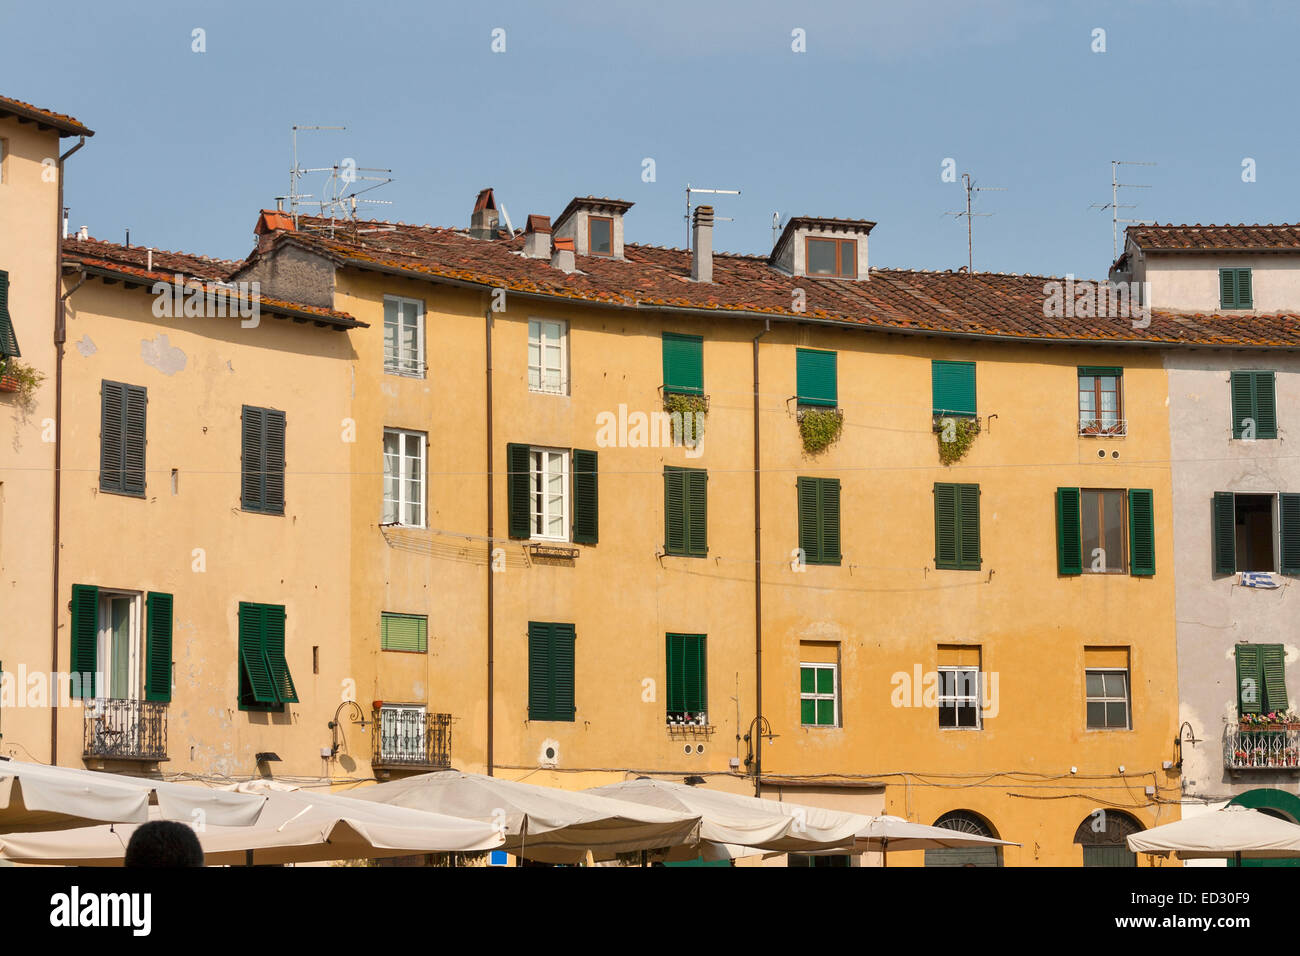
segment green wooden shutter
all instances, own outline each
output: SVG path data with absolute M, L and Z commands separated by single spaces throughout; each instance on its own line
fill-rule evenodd
M 1235 371 L 1230 373 L 1230 389 L 1232 409 L 1232 434 L 1234 439 L 1242 439 L 1244 430 L 1244 423 L 1247 419 L 1255 420 L 1252 373 Z
M 575 701 L 575 649 L 576 637 L 574 625 L 570 623 L 558 623 L 552 625 L 552 654 L 554 681 L 553 688 L 553 719 L 563 721 L 574 721 L 576 712 Z
M 1250 644 L 1239 644 L 1235 646 L 1237 678 L 1238 706 L 1239 714 L 1257 714 L 1262 713 L 1264 690 L 1258 646 Z
M 542 622 L 528 622 L 529 720 L 553 720 L 553 677 L 551 624 Z
M 1080 488 L 1063 488 L 1056 489 L 1056 515 L 1058 575 L 1073 575 L 1082 573 L 1082 550 L 1081 533 Z
M 703 713 L 707 711 L 707 690 L 705 648 L 705 639 L 703 635 L 688 635 L 685 640 L 684 653 L 685 689 L 686 693 L 685 706 L 686 711 L 692 713 Z
M 957 514 L 957 494 L 955 484 L 935 483 L 933 491 L 935 516 L 935 567 L 942 569 L 958 569 Z
M 381 615 L 381 650 L 421 653 L 427 653 L 427 616 L 384 612 Z
M 158 702 L 170 702 L 172 693 L 173 629 L 173 595 L 165 593 L 148 591 L 146 599 L 147 622 L 146 653 L 146 700 Z
M 276 697 L 282 703 L 298 703 L 298 698 L 293 680 L 287 664 L 285 653 L 285 624 L 286 616 L 284 607 L 276 605 L 264 605 L 262 609 L 264 625 L 263 635 L 263 646 L 268 670 Z
M 147 397 L 145 387 L 125 385 L 123 416 L 123 467 L 122 490 L 127 493 L 143 495 L 146 487 L 145 461 L 146 457 L 146 417 Z
M 1149 489 L 1129 489 L 1130 554 L 1130 574 L 1140 576 L 1155 575 L 1155 555 L 1153 497 L 1153 491 Z
M 285 490 L 286 450 L 285 444 L 286 418 L 285 412 L 265 408 L 263 418 L 264 425 L 263 494 L 263 510 L 269 513 L 284 514 Z
M 1248 268 L 1236 269 L 1235 294 L 1236 308 L 1253 309 L 1252 280 L 1252 271 Z
M 264 409 L 243 405 L 241 419 L 241 509 L 251 511 L 263 510 L 264 494 Z
M 261 704 L 274 704 L 279 703 L 268 666 L 264 649 L 265 622 L 262 605 L 240 601 L 239 610 L 239 656 L 252 701 Z
M 1236 572 L 1235 551 L 1235 503 L 1234 494 L 1230 492 L 1214 492 L 1212 513 L 1214 570 L 1216 574 L 1232 574 Z
M 121 493 L 123 477 L 123 408 L 125 400 L 125 386 L 120 383 L 103 380 L 101 384 L 101 434 L 99 486 L 101 491 Z
M 1285 655 L 1283 645 L 1277 644 L 1259 645 L 1259 656 L 1265 694 L 1265 704 L 1268 712 L 1285 712 L 1288 708 L 1288 698 L 1285 681 Z
M 1078 377 L 1113 377 L 1117 378 L 1122 377 L 1122 367 L 1079 366 L 1078 371 Z
M 686 473 L 687 532 L 687 552 L 690 556 L 703 557 L 707 555 L 707 471 L 689 468 Z
M 702 336 L 663 333 L 663 359 L 664 391 L 692 394 L 703 394 Z
M 664 474 L 665 486 L 665 550 L 668 554 L 683 555 L 687 553 L 686 506 L 686 477 L 683 469 L 666 465 Z
M 598 452 L 574 449 L 573 454 L 573 539 L 574 543 L 598 544 Z
M 671 714 L 680 714 L 686 710 L 685 649 L 686 635 L 670 633 L 666 635 L 667 689 L 666 713 Z
M 979 499 L 980 493 L 978 484 L 957 484 L 958 558 L 959 568 L 977 571 L 981 567 L 980 544 L 980 516 Z
M 9 289 L 9 275 L 7 271 L 0 270 L 0 357 L 17 357 L 21 356 L 8 305 Z
M 835 352 L 799 348 L 796 353 L 797 375 L 797 400 L 798 404 L 828 407 L 838 406 L 837 381 L 837 365 Z
M 797 498 L 799 533 L 799 547 L 804 551 L 804 558 L 807 563 L 821 563 L 822 555 L 818 510 L 818 481 L 812 478 L 797 477 Z
M 1280 570 L 1282 574 L 1300 574 L 1300 494 L 1290 493 L 1279 493 L 1279 506 L 1281 553 Z
M 509 537 L 526 539 L 531 537 L 530 502 L 530 470 L 531 464 L 530 445 L 507 444 L 507 468 L 508 530 Z
M 71 645 L 70 668 L 72 674 L 76 676 L 73 686 L 74 696 L 90 700 L 97 696 L 97 651 L 99 624 L 98 619 L 99 592 L 96 586 L 74 584 L 72 588 L 71 609 Z
M 1256 422 L 1256 437 L 1260 439 L 1277 439 L 1277 421 L 1275 387 L 1275 373 L 1271 371 L 1257 371 L 1252 374 L 1252 382 L 1254 406 L 1254 414 Z
M 840 505 L 840 479 L 821 479 L 819 483 L 820 501 L 821 557 L 822 564 L 841 564 Z
M 937 415 L 976 416 L 976 368 L 974 362 L 963 362 L 932 360 L 932 412 Z
M 1220 309 L 1236 308 L 1236 283 L 1233 269 L 1219 269 L 1220 297 Z

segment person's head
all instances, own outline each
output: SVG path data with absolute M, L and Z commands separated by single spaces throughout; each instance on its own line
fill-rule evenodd
M 204 867 L 204 854 L 198 838 L 192 829 L 183 823 L 168 821 L 152 821 L 137 827 L 128 844 L 124 861 L 125 867 Z

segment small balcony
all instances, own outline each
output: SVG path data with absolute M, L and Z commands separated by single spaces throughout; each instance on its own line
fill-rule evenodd
M 1125 437 L 1127 433 L 1127 421 L 1122 419 L 1096 418 L 1080 418 L 1079 423 L 1079 429 L 1078 434 L 1082 437 Z
M 84 724 L 83 758 L 87 760 L 125 760 L 159 762 L 167 760 L 167 703 L 128 699 L 106 699 L 102 698 L 87 702 Z
M 385 707 L 375 712 L 377 731 L 373 736 L 372 767 L 377 770 L 409 770 L 428 771 L 449 769 L 451 765 L 450 751 L 452 715 L 443 713 L 425 713 L 414 708 L 391 708 Z
M 1224 768 L 1235 771 L 1275 771 L 1300 773 L 1300 724 L 1249 727 L 1243 726 L 1226 728 L 1224 742 Z

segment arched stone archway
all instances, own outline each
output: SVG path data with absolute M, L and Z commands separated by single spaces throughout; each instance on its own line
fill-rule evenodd
M 925 850 L 925 867 L 961 867 L 965 866 L 998 867 L 1002 865 L 1001 846 L 942 849 Z M 997 838 L 997 834 L 990 822 L 980 815 L 968 810 L 956 810 L 943 814 L 932 825 L 976 835 Z

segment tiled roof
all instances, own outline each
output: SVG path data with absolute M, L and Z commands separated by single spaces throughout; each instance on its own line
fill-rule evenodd
M 63 260 L 80 264 L 91 273 L 152 286 L 157 281 L 173 283 L 178 273 L 186 280 L 202 280 L 206 283 L 224 281 L 243 265 L 240 261 L 224 260 L 175 252 L 152 250 L 152 270 L 148 269 L 148 250 L 137 246 L 127 247 L 99 240 L 65 239 L 63 243 Z M 259 308 L 272 314 L 304 321 L 312 321 L 316 326 L 343 329 L 369 326 L 346 313 L 307 304 L 259 295 Z
M 1184 250 L 1209 251 L 1300 251 L 1300 225 L 1283 224 L 1196 225 L 1156 225 L 1128 226 L 1126 235 L 1144 251 L 1177 251 Z
M 1054 277 L 989 273 L 941 272 L 873 268 L 867 281 L 788 276 L 769 267 L 766 256 L 714 254 L 714 283 L 702 284 L 690 281 L 690 254 L 681 249 L 625 244 L 625 258 L 579 256 L 575 273 L 565 274 L 545 260 L 523 258 L 523 236 L 507 240 L 474 240 L 464 230 L 369 221 L 339 225 L 332 237 L 325 232 L 329 220 L 301 216 L 297 233 L 282 234 L 276 242 L 298 244 L 344 265 L 564 299 L 638 308 L 699 310 L 836 322 L 865 329 L 956 336 L 992 336 L 1025 341 L 1300 348 L 1300 315 L 1211 315 L 1153 312 L 1148 327 L 1136 328 L 1132 318 L 1045 318 L 1045 283 L 1065 281 Z M 805 290 L 805 311 L 795 310 L 795 289 Z
M 45 128 L 53 128 L 65 136 L 76 135 L 94 136 L 94 132 L 83 125 L 73 117 L 43 109 L 15 99 L 0 96 L 0 117 L 13 116 L 23 120 L 34 122 Z

